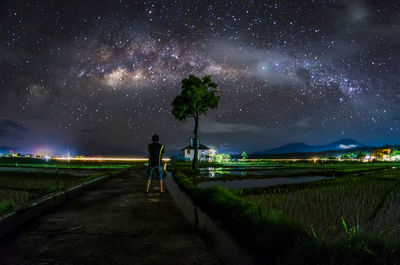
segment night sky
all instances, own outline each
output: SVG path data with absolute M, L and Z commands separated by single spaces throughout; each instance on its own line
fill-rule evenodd
M 172 99 L 180 92 L 180 81 L 191 73 L 202 76 L 208 74 L 217 83 L 220 99 L 219 108 L 211 111 L 200 119 L 200 139 L 203 144 L 216 147 L 220 152 L 259 151 L 292 142 L 304 142 L 310 144 L 321 144 L 348 137 L 369 145 L 400 143 L 400 1 L 194 1 L 185 0 L 131 1 L 120 0 L 22 1 L 11 0 L 0 3 L 0 146 L 8 146 L 34 152 L 49 150 L 59 154 L 71 149 L 72 153 L 138 155 L 145 155 L 145 147 L 153 133 L 158 133 L 169 154 L 187 145 L 192 134 L 193 121 L 178 122 L 170 112 Z

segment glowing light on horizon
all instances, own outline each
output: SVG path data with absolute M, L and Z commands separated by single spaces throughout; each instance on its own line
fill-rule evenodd
M 143 162 L 147 162 L 148 160 L 148 158 L 135 158 L 117 157 L 55 157 L 51 159 L 65 161 L 130 161 Z M 170 158 L 161 159 L 166 162 L 170 161 Z

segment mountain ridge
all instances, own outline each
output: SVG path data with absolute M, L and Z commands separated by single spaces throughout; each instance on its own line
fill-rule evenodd
M 366 145 L 352 139 L 346 138 L 342 139 L 327 144 L 317 145 L 309 145 L 305 143 L 299 142 L 291 143 L 283 145 L 282 146 L 270 149 L 263 152 L 258 152 L 254 154 L 276 154 L 295 153 L 318 152 L 326 151 L 331 150 L 345 150 L 363 147 L 366 147 Z

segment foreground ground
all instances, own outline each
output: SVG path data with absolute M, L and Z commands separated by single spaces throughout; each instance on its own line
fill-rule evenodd
M 155 188 L 151 194 L 147 196 L 143 193 L 145 170 L 137 169 L 111 179 L 105 183 L 26 225 L 20 229 L 0 239 L 0 264 L 127 264 L 218 264 L 217 260 L 207 248 L 194 229 L 186 220 L 168 193 L 160 196 Z
M 317 163 L 309 162 L 283 163 L 273 165 L 274 169 L 265 169 L 269 163 L 247 164 L 246 168 L 241 165 L 235 168 L 236 164 L 230 164 L 224 170 L 229 172 L 227 177 L 219 175 L 204 174 L 193 171 L 184 164 L 170 166 L 173 171 L 175 180 L 181 189 L 186 192 L 199 207 L 220 224 L 245 248 L 252 252 L 260 264 L 299 264 L 303 265 L 338 264 L 400 264 L 399 219 L 399 203 L 400 171 L 398 163 L 374 163 L 370 164 L 354 162 L 336 163 L 322 161 Z M 304 176 L 330 175 L 328 179 L 308 183 L 274 186 L 276 187 L 255 187 L 232 190 L 211 184 L 227 183 L 233 180 L 246 185 L 259 179 L 248 180 L 247 178 L 265 178 L 272 175 L 271 181 L 277 176 L 269 171 L 281 171 L 290 181 L 299 169 Z M 205 184 L 212 187 L 200 188 Z M 288 167 L 296 169 L 287 172 Z M 207 181 L 206 177 L 215 181 Z

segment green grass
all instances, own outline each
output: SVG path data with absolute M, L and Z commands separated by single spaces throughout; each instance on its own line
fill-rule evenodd
M 398 226 L 400 211 L 398 184 L 399 170 L 369 171 L 392 166 L 387 164 L 369 164 L 367 168 L 362 164 L 346 164 L 342 167 L 330 164 L 316 165 L 299 163 L 306 167 L 323 170 L 327 168 L 350 172 L 354 172 L 354 169 L 366 169 L 350 176 L 344 176 L 334 180 L 264 189 L 256 189 L 234 192 L 221 187 L 214 187 L 202 189 L 196 186 L 198 172 L 191 171 L 186 167 L 174 167 L 174 179 L 182 189 L 191 197 L 194 202 L 227 230 L 244 247 L 253 252 L 261 264 L 395 264 L 399 257 L 400 243 L 398 235 L 391 230 L 394 226 Z M 372 225 L 363 227 L 370 221 Z
M 39 198 L 39 197 L 45 195 L 43 194 L 41 195 L 37 193 L 33 192 L 19 190 L 7 189 L 0 189 L 0 202 L 5 201 L 11 201 L 13 204 L 13 206 L 21 206 L 29 202 Z
M 4 201 L 0 201 L 0 215 L 4 213 L 9 211 L 14 208 L 14 203 L 12 201 L 6 200 L 2 200 Z
M 350 227 L 357 227 L 366 234 L 376 236 L 390 230 L 385 236 L 389 240 L 400 238 L 400 228 L 396 226 L 400 216 L 400 198 L 396 195 L 400 194 L 400 170 L 390 170 L 366 173 L 362 175 L 351 175 L 329 180 L 308 183 L 256 189 L 252 189 L 237 191 L 244 198 L 250 200 L 261 207 L 282 212 L 287 216 L 304 224 L 319 236 L 328 239 L 336 239 L 345 236 L 342 224 L 342 217 Z
M 54 192 L 64 190 L 99 176 L 101 174 L 95 174 L 83 177 L 66 174 L 33 173 L 19 172 L 0 172 L 0 203 L 7 205 L 9 205 L 9 208 L 4 206 L 0 212 L 0 215 L 16 207 L 23 206 L 27 203 L 46 195 Z
M 96 164 L 92 165 L 88 164 L 62 164 L 56 163 L 58 164 L 46 163 L 0 163 L 0 166 L 15 167 L 20 167 L 41 168 L 46 168 L 67 169 L 119 169 L 128 168 L 133 166 L 135 165 L 115 164 Z
M 40 194 L 44 194 L 58 190 L 64 190 L 70 187 L 89 180 L 99 176 L 99 173 L 84 177 L 80 176 L 76 176 L 68 174 L 52 173 L 38 173 L 16 172 L 0 172 L 0 189 L 9 189 L 19 191 L 26 191 L 35 193 Z
M 46 161 L 41 159 L 19 158 L 8 158 L 2 157 L 0 160 L 0 166 L 15 167 L 22 167 L 45 168 L 70 169 L 97 169 L 101 170 L 106 169 L 121 169 L 131 167 L 140 167 L 144 166 L 144 162 L 138 162 L 134 161 L 130 162 L 124 161 L 69 161 L 50 160 Z
M 89 175 L 82 176 L 76 175 L 75 169 L 71 169 L 71 172 L 75 172 L 74 175 L 65 173 L 27 172 L 26 170 L 22 171 L 0 171 L 0 204 L 9 205 L 8 202 L 12 202 L 12 207 L 3 207 L 0 215 L 17 207 L 24 207 L 24 205 L 34 200 L 49 194 L 67 189 L 77 185 L 99 177 L 107 173 L 115 174 L 124 170 L 127 167 L 117 167 L 110 169 L 111 168 L 104 169 L 99 172 L 98 170 L 94 171 Z
M 309 161 L 263 161 L 259 162 L 241 162 L 219 163 L 200 163 L 199 172 L 196 176 L 195 182 L 210 181 L 244 179 L 256 179 L 263 178 L 286 177 L 309 176 L 342 176 L 348 174 L 375 171 L 385 169 L 389 169 L 393 167 L 399 167 L 400 163 L 386 162 L 363 163 L 354 161 L 343 162 L 333 161 L 320 161 L 316 163 Z M 191 164 L 188 162 L 173 162 L 168 165 L 169 170 L 174 170 L 178 169 L 184 172 L 191 172 Z M 208 176 L 209 169 L 213 171 L 215 175 L 213 178 Z M 242 172 L 234 175 L 231 172 Z
M 361 162 L 357 161 L 328 161 L 320 160 L 315 163 L 313 161 L 305 160 L 282 160 L 278 161 L 274 160 L 262 160 L 260 161 L 236 162 L 223 162 L 219 163 L 215 162 L 200 162 L 198 165 L 199 168 L 210 167 L 254 167 L 273 166 L 296 167 L 309 167 L 313 168 L 317 167 L 321 168 L 325 167 L 342 169 L 352 167 L 382 167 L 390 165 L 395 165 L 399 166 L 400 162 L 384 162 L 378 161 L 366 163 Z M 174 165 L 180 168 L 185 167 L 191 167 L 191 162 L 171 162 L 170 165 Z
M 256 205 L 242 199 L 228 190 L 218 186 L 205 189 L 199 189 L 191 179 L 180 171 L 174 172 L 174 178 L 178 185 L 192 198 L 196 205 L 204 210 L 214 219 L 218 221 L 223 227 L 229 231 L 234 238 L 244 245 L 252 246 L 252 250 L 261 258 L 266 253 L 279 257 L 285 256 L 296 244 L 296 242 L 302 241 L 309 237 L 304 227 L 300 224 L 291 220 L 280 213 L 275 211 L 266 211 L 262 208 Z

